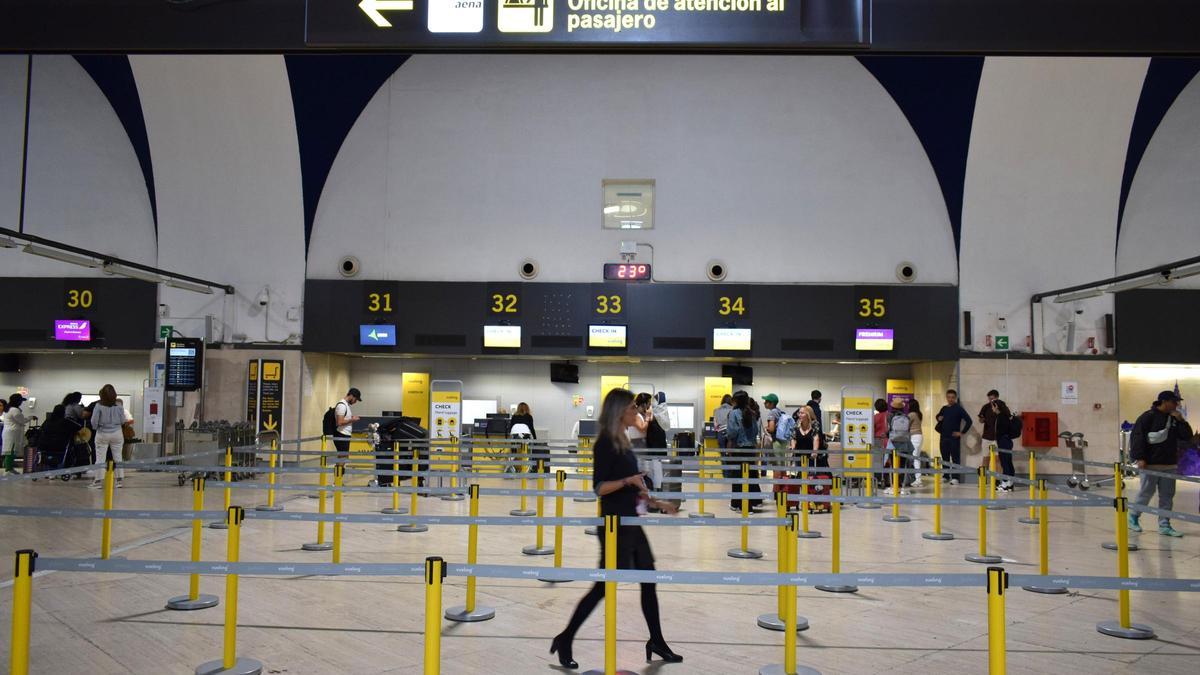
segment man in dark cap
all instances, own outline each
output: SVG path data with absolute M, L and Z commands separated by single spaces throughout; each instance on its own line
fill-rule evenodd
M 347 459 L 349 455 L 350 438 L 353 430 L 353 423 L 359 421 L 360 417 L 353 414 L 352 405 L 362 401 L 361 392 L 356 388 L 350 388 L 346 396 L 335 405 L 334 411 L 337 427 L 334 436 L 334 443 L 339 458 Z
M 1139 416 L 1132 429 L 1130 441 L 1130 458 L 1135 461 L 1139 469 L 1171 474 L 1177 472 L 1178 447 L 1181 441 L 1189 440 L 1192 435 L 1191 427 L 1178 409 L 1182 397 L 1170 390 L 1163 390 L 1158 396 L 1151 409 Z M 1158 508 L 1167 511 L 1172 510 L 1177 481 L 1172 477 L 1142 473 L 1141 485 L 1134 502 L 1146 507 L 1157 489 L 1159 497 Z M 1158 516 L 1159 532 L 1163 536 L 1182 537 L 1181 533 L 1173 528 L 1168 517 Z M 1129 528 L 1137 533 L 1142 531 L 1139 521 L 1139 513 L 1131 510 L 1128 515 Z

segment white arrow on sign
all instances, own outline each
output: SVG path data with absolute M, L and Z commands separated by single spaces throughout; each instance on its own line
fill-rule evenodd
M 383 15 L 381 11 L 410 11 L 414 9 L 414 4 L 413 0 L 362 0 L 358 5 L 367 16 L 380 28 L 388 28 L 393 26 Z

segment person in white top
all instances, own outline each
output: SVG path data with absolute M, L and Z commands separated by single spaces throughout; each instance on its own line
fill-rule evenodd
M 133 444 L 124 438 L 125 434 L 125 429 L 133 430 L 134 419 L 129 409 L 124 408 L 124 401 L 118 397 L 117 404 L 122 407 L 125 421 L 122 430 L 123 439 L 121 451 L 122 462 L 128 462 L 133 460 Z M 124 467 L 118 467 L 116 487 L 123 487 Z M 133 438 L 131 433 L 130 438 Z
M 336 424 L 336 432 L 334 438 L 334 444 L 339 457 L 344 459 L 348 458 L 350 442 L 348 439 L 352 436 L 354 422 L 359 421 L 360 417 L 353 414 L 352 405 L 362 401 L 361 392 L 356 388 L 350 388 L 343 400 L 337 402 L 334 409 Z
M 88 487 L 94 489 L 102 488 L 106 473 L 105 462 L 111 458 L 115 462 L 121 462 L 121 450 L 124 444 L 122 428 L 126 422 L 125 411 L 118 401 L 115 389 L 111 384 L 107 384 L 98 391 L 100 399 L 93 411 L 90 421 L 95 433 L 96 461 L 102 465 L 96 470 L 96 478 Z M 117 479 L 121 479 L 124 470 L 118 469 Z
M 633 448 L 646 448 L 646 432 L 654 415 L 651 406 L 651 396 L 647 393 L 639 393 L 634 400 L 638 415 L 634 419 L 634 425 L 627 427 L 626 434 Z
M 9 398 L 7 407 L 0 419 L 3 423 L 2 446 L 3 462 L 3 472 L 7 473 L 13 470 L 15 459 L 24 448 L 25 432 L 29 419 L 22 413 L 21 406 L 25 401 L 25 397 L 18 393 L 14 393 Z M 29 471 L 33 467 L 28 467 L 24 470 Z

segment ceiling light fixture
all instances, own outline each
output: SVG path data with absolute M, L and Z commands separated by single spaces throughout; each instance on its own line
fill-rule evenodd
M 169 287 L 210 295 L 214 293 L 212 287 L 180 279 L 168 278 L 165 283 Z
M 96 268 L 101 266 L 102 262 L 94 257 L 77 254 L 50 247 L 43 246 L 33 243 L 24 245 L 24 252 L 68 263 L 91 268 Z
M 105 273 L 135 279 L 146 281 L 152 283 L 161 283 L 167 280 L 164 277 L 156 273 L 124 265 L 113 263 L 108 263 L 103 266 Z
M 1104 295 L 1106 291 L 1102 288 L 1092 288 L 1058 295 L 1053 300 L 1054 303 L 1066 303 L 1091 298 L 1098 297 Z

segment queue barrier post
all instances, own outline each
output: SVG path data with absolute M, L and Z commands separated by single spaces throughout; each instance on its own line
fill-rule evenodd
M 701 495 L 698 500 L 697 511 L 688 514 L 689 518 L 714 518 L 714 514 L 705 510 L 705 501 L 703 494 L 705 491 L 705 471 L 704 464 L 706 453 L 706 449 L 700 444 L 697 448 L 697 457 L 698 461 L 697 474 L 698 491 Z
M 593 492 L 592 482 L 590 470 L 581 464 L 577 472 L 585 477 L 581 479 L 583 491 Z M 579 441 L 579 448 L 578 456 L 582 459 L 586 453 L 589 457 L 593 454 L 590 449 L 590 439 L 582 438 Z M 583 503 L 594 502 L 597 498 L 593 495 L 575 497 L 573 501 Z
M 408 510 L 400 506 L 400 492 L 394 488 L 398 488 L 401 481 L 399 474 L 399 441 L 393 441 L 393 460 L 392 467 L 393 475 L 390 482 L 393 489 L 391 507 L 381 509 L 381 513 L 387 515 L 400 515 L 408 513 Z
M 599 536 L 601 533 L 601 527 L 593 525 L 585 528 L 584 533 L 590 536 Z M 596 506 L 596 518 L 602 518 L 604 516 L 601 502 L 597 499 Z
M 1043 503 L 1039 508 L 1039 575 L 1049 576 L 1049 526 L 1048 507 Z M 1044 594 L 1066 594 L 1069 589 L 1059 586 L 1049 586 L 1045 587 L 1033 585 L 1022 586 L 1026 591 Z M 1046 480 L 1038 479 L 1039 498 L 1044 502 L 1047 498 Z
M 965 561 L 983 564 L 994 564 L 1002 562 L 1002 557 L 987 553 L 987 506 L 981 504 L 978 508 L 978 542 L 978 553 L 968 554 L 964 556 Z M 987 474 L 986 467 L 980 466 L 978 470 L 978 498 L 982 500 L 986 499 L 985 484 Z
M 867 477 L 865 480 L 864 496 L 870 498 L 874 496 L 874 490 L 875 474 L 873 446 L 868 444 L 866 448 L 868 464 L 867 469 Z M 882 507 L 878 504 L 869 502 L 861 502 L 857 504 L 857 508 L 869 510 L 879 509 Z
M 555 547 L 544 545 L 544 528 L 540 521 L 544 515 L 544 495 L 540 493 L 545 489 L 544 472 L 544 459 L 538 458 L 536 467 L 539 476 L 536 480 L 536 488 L 539 492 L 535 500 L 536 506 L 535 514 L 539 522 L 535 527 L 535 543 L 524 547 L 521 552 L 526 555 L 533 555 L 538 556 L 555 554 Z
M 1036 467 L 1036 455 L 1034 450 L 1030 449 L 1028 455 L 1028 461 L 1029 499 L 1032 500 L 1036 499 L 1038 481 Z M 1032 503 L 1029 507 L 1028 516 L 1019 518 L 1018 522 L 1025 524 L 1036 525 L 1040 523 L 1037 508 Z
M 447 609 L 445 615 L 446 619 L 458 622 L 477 622 L 492 619 L 495 615 L 495 609 L 476 605 L 476 579 L 475 575 L 468 575 L 465 604 Z M 477 562 L 478 524 L 471 523 L 468 527 L 467 565 L 473 565 Z M 469 509 L 469 515 L 474 518 L 479 516 L 479 485 L 473 484 L 468 487 Z
M 103 485 L 103 507 L 105 511 L 113 510 L 114 490 L 115 462 L 110 458 L 106 460 L 106 472 Z M 101 559 L 108 560 L 111 554 L 112 519 L 106 516 L 102 521 Z
M 1124 497 L 1123 469 L 1121 463 L 1114 463 L 1114 499 L 1120 499 Z M 1102 548 L 1115 551 L 1119 550 L 1117 541 L 1105 542 L 1101 544 Z M 1131 552 L 1140 550 L 1138 544 L 1128 541 L 1127 537 L 1127 550 Z M 1119 529 L 1124 529 L 1124 524 L 1118 524 Z
M 318 513 L 322 514 L 326 513 L 326 500 L 327 472 L 328 460 L 322 447 L 322 454 L 319 459 L 319 465 L 322 470 L 318 476 Z M 333 549 L 332 543 L 325 541 L 325 522 L 320 520 L 316 523 L 317 533 L 317 539 L 315 543 L 304 543 L 301 548 L 306 551 L 324 551 Z M 322 443 L 324 447 L 324 438 Z
M 616 582 L 609 580 L 606 575 L 604 583 L 604 668 L 585 671 L 582 675 L 635 675 L 627 671 L 616 668 L 617 653 L 617 611 Z M 617 543 L 619 516 L 607 515 L 604 519 L 604 541 L 603 545 L 604 569 L 608 571 L 617 570 Z
M 521 473 L 520 486 L 521 494 L 519 500 L 519 508 L 510 511 L 511 516 L 527 517 L 537 515 L 541 514 L 528 508 L 527 497 L 525 493 L 528 487 L 528 481 L 526 475 L 529 467 L 526 465 L 522 465 L 517 468 Z M 523 459 L 528 457 L 528 445 L 523 443 L 521 447 L 520 455 Z M 541 468 L 540 463 L 537 468 L 540 474 Z
M 933 457 L 932 460 L 935 471 L 934 492 L 935 500 L 939 500 L 934 505 L 934 517 L 933 515 L 934 529 L 930 532 L 925 532 L 921 535 L 925 540 L 941 541 L 954 540 L 954 534 L 942 531 L 942 506 L 940 501 L 942 497 L 942 474 L 940 473 L 942 466 L 940 457 Z
M 989 448 L 988 473 L 988 499 L 992 500 L 996 500 L 997 490 L 998 451 L 995 444 L 991 444 Z M 1006 506 L 999 504 L 993 504 L 986 507 L 987 510 L 1007 510 Z
M 558 493 L 555 497 L 555 516 L 559 521 L 554 527 L 553 566 L 556 570 L 562 568 L 563 527 L 561 521 L 564 516 L 564 499 L 562 493 L 565 487 L 566 471 L 561 469 L 556 471 L 556 489 Z M 538 580 L 551 583 L 563 583 L 571 580 L 567 578 L 550 575 L 541 575 Z
M 319 447 L 320 456 L 324 456 L 327 450 L 327 436 L 323 435 L 320 438 L 320 449 Z M 307 496 L 312 499 L 318 499 L 320 494 L 316 493 L 311 493 Z M 299 444 L 296 448 L 299 449 Z
M 740 547 L 727 550 L 728 557 L 742 559 L 759 559 L 763 557 L 762 551 L 749 548 L 749 526 L 744 524 L 740 527 Z M 749 518 L 750 512 L 749 501 L 746 497 L 749 487 L 749 462 L 742 462 L 742 477 L 743 481 L 739 487 L 742 494 L 741 505 L 741 517 L 744 521 Z
M 832 530 L 831 541 L 831 574 L 840 574 L 840 521 L 842 482 L 841 476 L 834 476 L 832 480 L 831 499 L 831 526 Z M 822 591 L 836 593 L 854 593 L 858 591 L 858 586 L 844 584 L 822 584 L 814 587 Z
M 457 473 L 463 469 L 461 446 L 456 443 L 452 439 L 450 444 L 442 447 L 448 448 L 451 459 L 449 465 L 453 474 L 449 478 L 451 488 L 458 488 L 459 486 Z M 441 501 L 463 501 L 465 498 L 461 493 L 453 492 L 441 496 Z M 441 460 L 446 461 L 447 451 L 441 452 Z
M 413 516 L 418 516 L 419 476 L 419 450 L 415 444 L 412 449 L 412 462 L 411 492 L 409 513 Z M 428 526 L 417 521 L 397 526 L 397 531 L 408 533 L 420 533 L 428 531 Z
M 228 486 L 232 481 L 232 446 L 227 445 L 223 465 L 226 469 L 223 473 L 223 481 L 226 485 L 223 490 L 223 508 L 227 513 L 232 504 L 232 488 Z M 210 524 L 210 529 L 228 529 L 228 523 L 224 520 L 220 520 Z
M 893 447 L 892 456 L 892 497 L 898 501 L 893 501 L 891 514 L 887 515 L 882 518 L 885 522 L 892 522 L 899 523 L 910 522 L 910 517 L 900 514 L 900 505 L 898 499 L 901 496 L 903 480 L 902 474 L 899 473 L 900 466 L 899 461 L 899 452 Z
M 1097 631 L 1109 636 L 1127 639 L 1150 639 L 1155 637 L 1155 632 L 1149 625 L 1131 623 L 1130 597 L 1128 589 L 1118 590 L 1119 597 L 1119 619 L 1115 621 L 1107 621 L 1097 624 Z M 1116 534 L 1118 549 L 1118 576 L 1126 580 L 1129 576 L 1128 551 L 1128 534 L 1126 522 L 1128 505 L 1126 497 L 1114 498 Z
M 989 675 L 1005 675 L 1006 669 L 1006 633 L 1005 600 L 1004 592 L 1008 586 L 1008 575 L 1002 567 L 988 567 L 986 587 L 988 601 L 988 643 Z
M 809 529 L 809 517 L 811 505 L 808 499 L 809 492 L 809 487 L 806 483 L 801 485 L 801 499 L 800 504 L 801 526 L 800 532 L 797 535 L 798 538 L 821 538 L 821 532 Z M 808 467 L 810 458 L 806 455 L 801 455 L 801 479 L 806 481 L 809 477 Z
M 278 452 L 276 440 L 272 440 L 268 463 L 269 472 L 268 477 L 267 503 L 256 507 L 256 511 L 273 512 L 283 511 L 283 507 L 276 504 L 275 486 L 277 481 L 277 466 L 282 466 L 282 460 Z
M 216 606 L 219 602 L 218 596 L 200 593 L 200 574 L 194 573 L 189 576 L 189 591 L 187 595 L 178 596 L 170 598 L 165 605 L 167 609 L 183 611 L 197 610 Z M 198 517 L 192 520 L 191 537 L 191 548 L 190 561 L 195 562 L 201 561 L 201 543 L 203 526 L 201 519 Z M 205 480 L 202 476 L 192 477 L 193 497 L 193 510 L 198 513 L 203 511 L 204 501 Z
M 238 583 L 238 573 L 226 574 L 225 618 L 223 638 L 223 657 L 200 665 L 195 670 L 196 675 L 259 675 L 264 670 L 261 661 L 236 655 Z M 238 563 L 240 558 L 240 528 L 244 518 L 244 508 L 232 505 L 227 511 L 228 538 L 227 559 L 228 563 Z
M 424 641 L 424 667 L 423 671 L 425 675 L 438 675 L 440 671 L 440 655 L 441 615 L 443 584 L 447 572 L 444 560 L 440 557 L 427 557 L 425 568 L 425 618 Z
M 344 486 L 345 464 L 339 463 L 334 466 L 334 485 L 336 489 L 333 496 L 334 508 L 334 516 L 342 514 L 343 496 L 343 491 L 340 489 Z M 332 562 L 338 565 L 341 561 L 341 528 L 342 524 L 339 520 L 335 520 L 332 525 Z
M 796 541 L 799 534 L 799 527 L 792 528 L 791 520 L 785 525 L 780 525 L 777 529 L 777 543 L 778 557 L 777 572 L 782 575 L 794 570 L 791 566 L 796 562 L 794 549 L 797 545 Z M 787 606 L 787 594 L 789 589 L 794 598 L 795 587 L 780 585 L 777 592 L 778 613 L 765 613 L 757 617 L 757 625 L 762 628 L 777 631 L 783 631 L 787 629 L 789 618 Z M 774 492 L 777 518 L 787 519 L 787 492 Z M 809 627 L 807 619 L 800 617 L 792 617 L 793 631 L 803 631 Z M 792 519 L 798 522 L 799 514 L 791 514 Z
M 807 628 L 807 620 L 797 615 L 796 585 L 780 586 L 781 595 L 784 599 L 784 625 L 781 629 L 784 633 L 784 663 L 765 666 L 759 670 L 759 675 L 820 675 L 819 670 L 796 664 L 796 633 Z M 790 523 L 785 527 L 786 555 L 787 561 L 783 568 L 783 573 L 796 574 L 798 569 L 798 561 L 799 515 L 792 513 L 789 518 Z
M 13 581 L 13 602 L 10 653 L 10 672 L 14 675 L 29 675 L 29 661 L 31 625 L 31 609 L 32 579 L 36 565 L 37 553 L 31 549 L 22 549 L 15 552 L 15 575 Z

